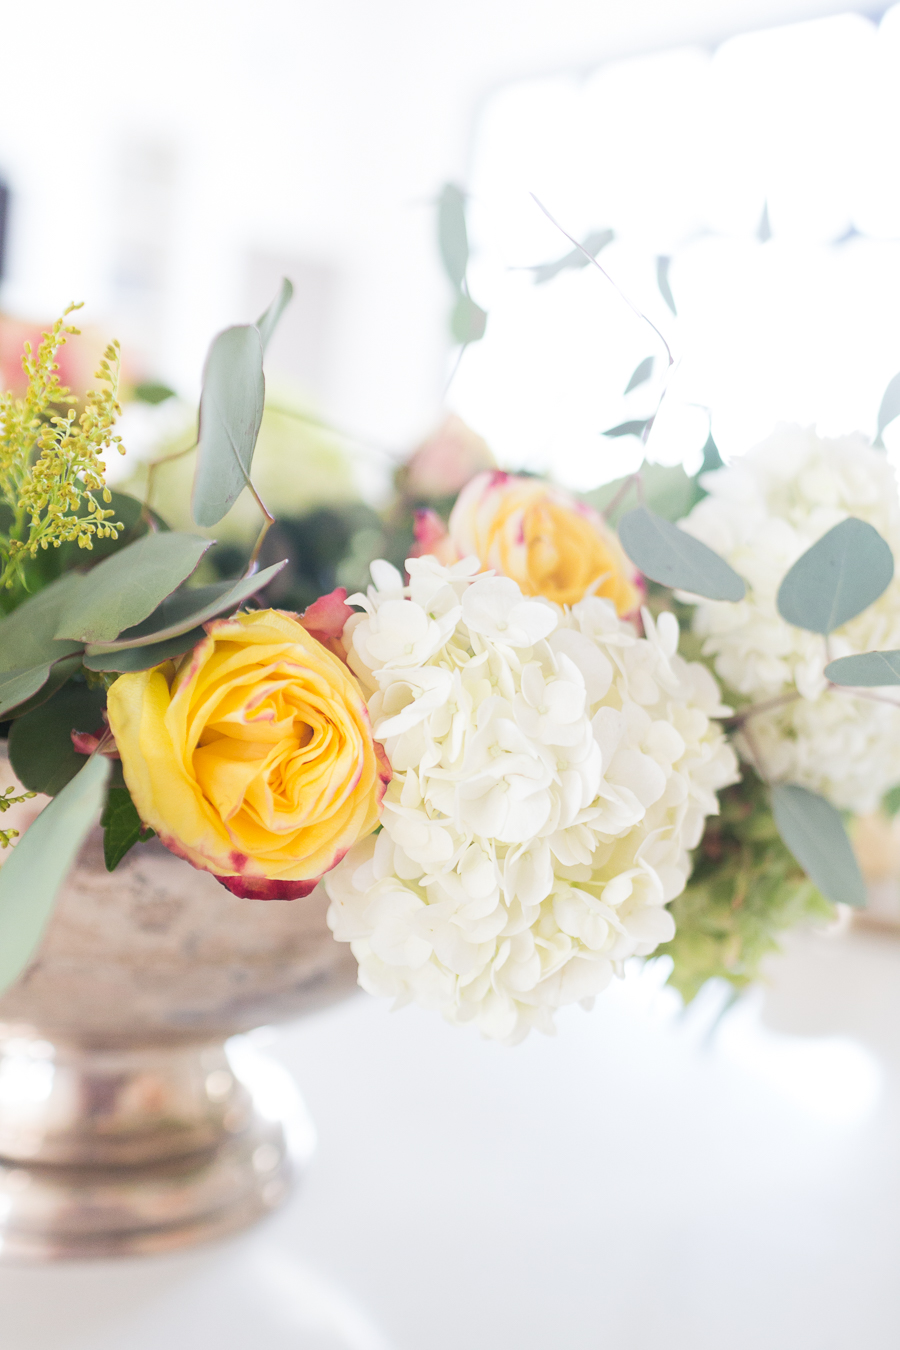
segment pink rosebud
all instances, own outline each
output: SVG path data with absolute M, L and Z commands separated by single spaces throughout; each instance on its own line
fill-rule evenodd
M 319 598 L 305 610 L 299 621 L 306 631 L 340 659 L 344 661 L 346 653 L 341 639 L 345 624 L 355 611 L 346 603 L 347 591 L 345 587 L 339 587 L 330 593 Z
M 485 441 L 467 426 L 458 416 L 450 414 L 437 432 L 414 451 L 406 467 L 406 493 L 414 498 L 438 498 L 455 496 L 475 474 L 494 466 L 495 461 Z
M 416 510 L 414 517 L 414 535 L 416 541 L 409 556 L 416 557 L 432 555 L 445 565 L 451 565 L 459 560 L 460 556 L 451 539 L 445 524 L 438 514 L 430 508 Z

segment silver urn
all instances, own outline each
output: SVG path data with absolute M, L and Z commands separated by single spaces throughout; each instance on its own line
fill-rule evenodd
M 106 871 L 99 828 L 88 839 L 68 878 L 36 957 L 14 986 L 0 998 L 0 1256 L 36 1259 L 164 1251 L 243 1228 L 279 1204 L 311 1148 L 312 1131 L 290 1078 L 261 1057 L 242 1033 L 312 1011 L 349 994 L 356 985 L 356 966 L 348 947 L 334 942 L 325 921 L 328 900 L 321 888 L 305 899 L 290 902 L 241 900 L 152 841 L 135 847 L 112 875 Z M 2 824 L 24 828 L 43 803 L 39 798 L 7 813 Z M 2 787 L 15 780 L 1 758 Z

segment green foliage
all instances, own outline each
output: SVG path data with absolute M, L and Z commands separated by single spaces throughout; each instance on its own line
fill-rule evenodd
M 201 394 L 197 461 L 192 496 L 193 522 L 202 527 L 212 527 L 222 519 L 249 483 L 252 460 L 262 420 L 265 396 L 263 368 L 263 346 L 260 332 L 255 325 L 238 325 L 226 329 L 214 339 L 207 358 Z
M 451 331 L 454 338 L 459 344 L 467 344 L 480 340 L 486 331 L 487 315 L 467 294 L 461 294 L 458 298 L 451 317 Z
M 95 376 L 103 387 L 89 392 L 80 416 L 71 405 L 77 400 L 59 380 L 55 358 L 61 346 L 79 330 L 63 322 L 74 306 L 45 334 L 35 354 L 27 342 L 22 363 L 28 382 L 24 397 L 16 398 L 11 392 L 0 394 L 0 537 L 0 593 L 21 586 L 27 564 L 41 552 L 70 542 L 90 552 L 96 539 L 115 539 L 123 526 L 109 507 L 111 495 L 105 485 L 102 456 L 115 445 L 121 451 L 120 438 L 111 433 L 119 408 L 116 398 L 120 352 L 117 343 L 108 346 Z
M 853 687 L 880 687 L 900 684 L 900 649 L 887 651 L 876 651 L 848 656 L 829 662 L 825 669 L 825 675 L 834 684 Z
M 465 211 L 465 195 L 459 187 L 450 182 L 443 186 L 438 205 L 438 241 L 441 256 L 447 276 L 457 289 L 461 289 L 465 282 L 469 257 L 469 250 Z
M 653 372 L 655 357 L 649 356 L 640 362 L 634 371 L 628 382 L 624 391 L 625 395 L 629 393 L 634 389 L 642 385 L 651 379 Z
M 781 617 L 791 624 L 826 636 L 856 616 L 877 600 L 891 582 L 894 572 L 893 555 L 888 545 L 871 525 L 854 517 L 849 517 L 830 530 L 804 553 L 791 567 L 782 582 L 777 595 L 777 606 Z
M 677 316 L 677 310 L 669 280 L 669 271 L 671 263 L 671 258 L 667 256 L 657 256 L 657 284 L 661 295 L 672 314 Z
M 885 390 L 879 409 L 877 421 L 877 434 L 874 446 L 884 449 L 883 433 L 889 424 L 895 420 L 900 413 L 900 374 L 896 374 L 889 382 Z
M 669 981 L 689 1002 L 710 978 L 723 978 L 740 990 L 759 978 L 761 961 L 779 949 L 780 934 L 800 924 L 828 921 L 834 917 L 834 909 L 810 881 L 781 840 L 760 781 L 749 771 L 743 781 L 720 793 L 720 816 L 708 818 L 703 838 L 694 855 L 694 871 L 684 892 L 670 906 L 677 927 L 674 939 L 660 948 L 658 954 L 671 956 L 674 964 Z
M 183 586 L 164 597 L 151 614 L 138 624 L 120 631 L 120 636 L 105 643 L 96 642 L 88 646 L 88 668 L 97 670 L 118 669 L 116 665 L 97 664 L 91 659 L 104 654 L 155 646 L 181 636 L 218 615 L 234 612 L 247 600 L 267 585 L 288 562 L 284 560 L 261 571 L 234 581 L 226 581 L 198 587 Z M 128 669 L 149 668 L 145 666 L 129 665 Z M 188 536 L 171 535 L 167 538 L 192 538 Z
M 817 887 L 829 900 L 863 908 L 867 898 L 865 883 L 839 812 L 821 796 L 795 784 L 776 783 L 770 788 L 773 816 L 783 841 Z
M 457 293 L 457 298 L 451 315 L 450 326 L 453 339 L 464 347 L 483 338 L 486 329 L 487 315 L 474 301 L 469 294 L 467 275 L 469 259 L 469 246 L 466 219 L 466 196 L 458 186 L 448 182 L 443 188 L 438 203 L 438 244 L 445 272 Z
M 615 237 L 614 231 L 608 227 L 589 233 L 583 240 L 580 247 L 573 249 L 555 261 L 536 265 L 528 269 L 532 272 L 534 284 L 544 284 L 565 270 L 586 268 Z
M 73 730 L 90 734 L 99 734 L 104 728 L 103 717 L 106 699 L 104 689 L 89 686 L 81 680 L 72 680 L 45 703 L 15 720 L 10 730 L 8 743 L 10 763 L 16 775 L 26 788 L 54 796 L 78 773 L 85 763 L 85 756 L 75 750 L 71 738 Z
M 71 574 L 50 584 L 0 621 L 0 717 L 37 698 L 45 690 L 47 698 L 77 667 L 81 643 L 55 640 L 55 633 L 65 606 L 80 581 L 78 574 Z
M 694 480 L 689 478 L 682 466 L 666 466 L 645 462 L 641 465 L 640 474 L 644 502 L 654 513 L 668 521 L 674 522 L 684 518 L 703 493 Z M 585 494 L 585 500 L 606 517 L 609 523 L 615 526 L 622 515 L 634 502 L 636 491 L 635 475 L 628 475 Z M 624 490 L 630 482 L 635 489 L 629 493 Z
M 644 506 L 640 506 L 624 515 L 619 524 L 619 537 L 626 554 L 646 576 L 661 584 L 715 600 L 739 601 L 745 595 L 745 582 L 729 565 L 707 546 Z
M 631 435 L 642 438 L 653 418 L 628 420 L 600 433 L 602 435 L 609 438 L 619 438 Z
M 104 831 L 104 857 L 107 870 L 112 872 L 136 843 L 146 841 L 156 833 L 142 823 L 127 787 L 123 784 L 110 786 L 100 823 Z
M 266 568 L 258 576 L 267 578 L 262 603 L 301 612 L 316 599 L 343 584 L 350 592 L 365 588 L 370 581 L 368 566 L 374 558 L 385 557 L 402 567 L 413 541 L 411 524 L 391 522 L 388 529 L 372 508 L 359 501 L 341 505 L 323 506 L 297 516 L 279 517 L 265 540 L 260 561 L 267 562 L 269 558 L 287 559 L 285 567 Z M 240 550 L 220 547 L 211 553 L 211 563 L 222 573 L 230 572 L 243 563 L 245 556 Z
M 39 815 L 0 867 L 0 991 L 5 990 L 18 978 L 35 953 L 63 882 L 102 806 L 110 770 L 109 762 L 100 754 L 83 761 L 80 771 Z
M 892 818 L 900 812 L 900 783 L 891 788 L 884 796 L 882 800 L 882 809 L 889 818 Z
M 293 286 L 289 279 L 282 278 L 278 293 L 268 307 L 258 319 L 256 325 L 259 332 L 264 353 L 280 319 L 282 314 L 293 296 Z
M 152 405 L 157 405 L 175 396 L 175 391 L 160 382 L 154 381 L 146 381 L 135 386 L 133 392 L 136 400 Z
M 119 634 L 144 620 L 178 587 L 193 573 L 203 555 L 210 548 L 210 542 L 195 535 L 169 532 L 147 534 L 110 559 L 105 560 L 79 581 L 65 608 L 56 633 L 57 637 L 85 643 L 104 643 L 114 641 Z

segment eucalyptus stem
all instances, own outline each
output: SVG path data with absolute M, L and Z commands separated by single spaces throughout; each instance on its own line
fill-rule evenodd
M 156 470 L 163 465 L 180 459 L 198 448 L 198 441 L 195 440 L 192 444 L 180 450 L 161 457 L 148 463 L 147 485 L 144 504 L 150 511 Z

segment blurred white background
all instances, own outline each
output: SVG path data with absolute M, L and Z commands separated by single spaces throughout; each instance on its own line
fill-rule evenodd
M 193 398 L 210 336 L 226 323 L 255 317 L 284 269 L 297 284 L 297 298 L 272 354 L 271 367 L 305 389 L 326 416 L 378 443 L 405 449 L 437 421 L 451 359 L 446 321 L 452 298 L 437 261 L 434 199 L 443 181 L 454 178 L 472 190 L 473 292 L 490 311 L 487 340 L 465 357 L 449 397 L 511 464 L 548 467 L 577 487 L 614 477 L 631 444 L 602 442 L 597 434 L 617 420 L 629 371 L 654 345 L 597 274 L 568 273 L 542 288 L 507 268 L 556 258 L 569 247 L 530 201 L 535 190 L 572 233 L 610 225 L 619 236 L 602 257 L 659 319 L 670 319 L 653 286 L 654 254 L 673 254 L 671 278 L 681 314 L 675 346 L 688 353 L 676 391 L 683 413 L 654 432 L 659 459 L 694 453 L 703 414 L 682 405 L 709 404 L 726 453 L 745 447 L 782 415 L 820 421 L 828 428 L 871 427 L 881 389 L 900 364 L 896 325 L 900 204 L 893 165 L 897 131 L 900 22 L 847 15 L 806 27 L 783 24 L 864 7 L 835 0 L 386 0 L 375 6 L 356 0 L 160 0 L 151 7 L 128 0 L 18 5 L 6 1 L 1 18 L 0 172 L 12 189 L 7 269 L 0 306 L 23 317 L 50 318 L 72 297 L 87 301 L 83 318 L 119 335 L 153 374 Z M 766 200 L 773 238 L 761 249 L 755 235 Z M 624 416 L 639 415 L 649 387 L 633 395 Z M 364 482 L 375 488 L 385 464 L 375 460 Z

